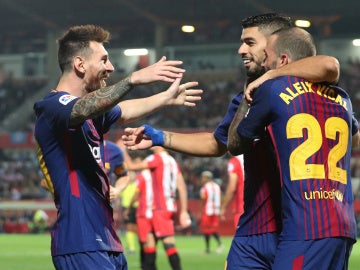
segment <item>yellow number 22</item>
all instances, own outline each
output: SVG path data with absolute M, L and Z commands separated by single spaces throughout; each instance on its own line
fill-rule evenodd
M 287 139 L 299 138 L 303 138 L 303 130 L 307 129 L 307 137 L 291 154 L 289 159 L 290 177 L 292 181 L 312 178 L 321 179 L 325 179 L 325 171 L 324 164 L 307 164 L 306 160 L 318 151 L 319 151 L 322 146 L 323 136 L 320 125 L 316 118 L 310 114 L 303 113 L 292 116 L 289 120 L 286 127 Z M 349 127 L 344 119 L 337 117 L 331 117 L 325 121 L 325 137 L 336 141 L 338 133 L 338 143 L 329 151 L 327 163 L 328 169 L 328 178 L 345 184 L 347 183 L 346 170 L 343 169 L 337 166 L 338 161 L 346 155 L 348 143 Z

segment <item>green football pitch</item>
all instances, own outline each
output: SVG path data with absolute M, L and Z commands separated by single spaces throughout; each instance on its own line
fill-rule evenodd
M 54 269 L 52 265 L 50 254 L 50 236 L 47 234 L 34 235 L 28 234 L 0 234 L 0 270 L 47 270 Z M 215 251 L 215 241 L 211 242 L 213 251 L 209 254 L 204 254 L 204 242 L 202 236 L 176 236 L 176 244 L 178 248 L 182 264 L 184 270 L 224 270 L 224 263 L 231 241 L 231 237 L 222 237 L 224 245 L 224 251 L 218 255 Z M 350 270 L 356 270 L 360 269 L 360 245 L 358 242 L 354 247 L 350 260 Z M 170 268 L 162 246 L 159 242 L 158 248 L 157 265 L 159 270 L 169 270 Z M 139 270 L 139 254 L 126 254 L 128 262 L 129 270 Z

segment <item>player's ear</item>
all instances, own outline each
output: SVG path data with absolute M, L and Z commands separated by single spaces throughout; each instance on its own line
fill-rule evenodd
M 85 59 L 79 56 L 75 56 L 77 57 L 74 57 L 74 63 L 73 61 L 74 68 L 76 71 L 81 73 L 85 73 L 84 60 Z
M 283 66 L 288 64 L 289 62 L 289 56 L 286 54 L 281 54 L 280 57 L 280 66 Z

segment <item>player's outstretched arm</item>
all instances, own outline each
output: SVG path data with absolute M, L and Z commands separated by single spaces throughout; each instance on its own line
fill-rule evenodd
M 304 58 L 287 64 L 275 69 L 267 71 L 266 73 L 255 80 L 248 85 L 245 91 L 245 97 L 248 102 L 252 102 L 252 94 L 261 84 L 267 80 L 282 76 L 295 76 L 303 78 L 307 80 L 315 83 L 320 82 L 337 83 L 339 79 L 340 73 L 340 66 L 339 62 L 336 58 L 329 56 L 322 55 L 313 56 Z
M 173 82 L 177 79 L 181 78 L 185 70 L 177 67 L 182 64 L 182 61 L 167 61 L 166 57 L 162 57 L 159 61 L 152 65 L 134 72 L 128 77 L 110 86 L 104 87 L 87 94 L 76 102 L 72 110 L 69 123 L 70 127 L 75 127 L 85 121 L 85 120 L 94 118 L 106 112 L 119 103 L 122 98 L 136 85 L 145 84 L 157 81 Z
M 207 132 L 185 133 L 180 133 L 169 131 L 158 130 L 149 125 L 144 125 L 137 128 L 126 128 L 122 137 L 123 142 L 129 150 L 140 150 L 147 149 L 155 145 L 163 146 L 164 148 L 186 154 L 197 156 L 218 157 L 224 155 L 227 151 L 226 145 L 224 145 L 217 140 L 216 139 L 213 133 Z

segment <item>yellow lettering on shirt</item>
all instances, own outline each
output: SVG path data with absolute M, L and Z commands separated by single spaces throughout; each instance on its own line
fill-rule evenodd
M 279 96 L 287 105 L 297 97 L 306 93 L 316 93 L 316 94 L 332 101 L 342 106 L 348 111 L 348 106 L 346 101 L 332 88 L 326 85 L 320 84 L 314 84 L 310 82 L 306 81 L 302 81 L 293 83 L 290 87 L 286 87 L 283 92 L 280 93 Z

